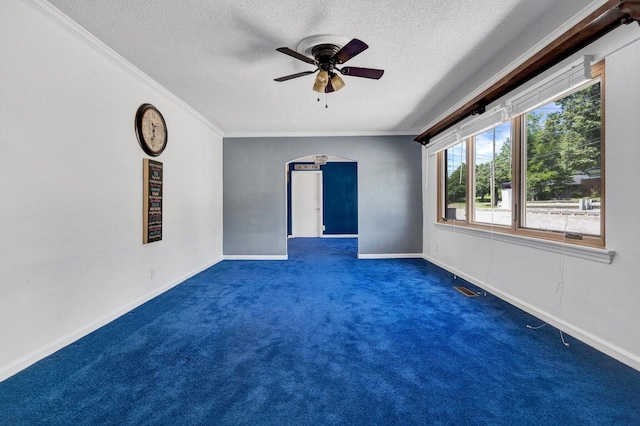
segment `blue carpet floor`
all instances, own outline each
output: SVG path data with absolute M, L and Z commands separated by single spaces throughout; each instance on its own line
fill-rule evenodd
M 525 326 L 539 321 L 492 296 L 468 298 L 453 289 L 452 285 L 469 285 L 423 260 L 358 260 L 356 239 L 290 239 L 289 261 L 223 261 L 88 336 L 0 383 L 0 423 L 10 425 L 50 424 L 69 425 L 129 424 L 292 425 L 636 425 L 640 424 L 640 373 L 567 336 L 570 348 L 563 346 L 557 330 L 550 326 L 534 331 Z

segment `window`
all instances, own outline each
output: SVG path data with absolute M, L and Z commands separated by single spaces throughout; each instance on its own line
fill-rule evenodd
M 475 167 L 474 184 L 474 195 L 473 222 L 484 223 L 510 226 L 512 221 L 512 199 L 511 195 L 512 167 L 511 122 L 506 122 L 474 137 L 474 163 Z
M 443 171 L 440 175 L 440 222 L 447 222 L 454 218 L 457 225 L 491 229 L 495 231 L 599 247 L 604 247 L 604 185 L 602 126 L 603 108 L 603 77 L 604 66 L 602 62 L 591 67 L 592 78 L 585 83 L 543 104 L 520 109 L 509 121 L 498 121 L 491 126 L 478 126 L 479 132 L 438 153 Z M 526 103 L 535 96 L 527 94 Z
M 521 225 L 527 228 L 593 236 L 600 236 L 601 176 L 601 110 L 600 83 L 598 82 L 554 102 L 549 103 L 530 112 L 523 118 L 525 126 L 525 167 L 523 188 L 526 188 L 524 216 Z
M 448 220 L 466 220 L 467 179 L 466 164 L 466 143 L 462 142 L 444 151 L 445 163 L 445 196 L 446 200 L 445 205 L 445 218 Z

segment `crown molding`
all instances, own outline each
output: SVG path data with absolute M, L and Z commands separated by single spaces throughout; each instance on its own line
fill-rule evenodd
M 226 132 L 224 135 L 225 139 L 230 138 L 267 138 L 276 137 L 280 138 L 299 137 L 355 137 L 368 136 L 372 137 L 379 136 L 409 136 L 414 137 L 419 132 L 415 131 L 347 131 L 343 132 L 337 131 L 331 131 L 327 132 Z
M 221 136 L 224 136 L 224 132 L 199 113 L 167 89 L 154 80 L 74 21 L 52 5 L 44 0 L 23 0 L 23 2 L 31 7 L 35 10 L 91 48 L 105 58 L 152 89 L 159 93 L 182 109 L 194 118 Z

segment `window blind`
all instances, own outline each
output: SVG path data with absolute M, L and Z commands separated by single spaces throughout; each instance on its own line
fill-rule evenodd
M 594 59 L 593 55 L 585 55 L 582 59 L 550 77 L 528 90 L 513 97 L 506 102 L 509 117 L 513 117 L 530 111 L 553 100 L 591 80 L 591 63 Z
M 465 139 L 478 134 L 500 124 L 513 117 L 528 112 L 557 98 L 577 88 L 592 79 L 591 74 L 591 63 L 594 59 L 594 55 L 585 55 L 583 58 L 549 77 L 532 87 L 511 97 L 505 104 L 501 104 L 486 112 L 454 128 L 450 131 L 442 134 L 432 139 L 428 146 L 429 152 L 432 154 L 450 147 Z
M 508 119 L 504 105 L 500 105 L 491 111 L 485 112 L 484 114 L 476 116 L 462 125 L 449 132 L 437 137 L 433 138 L 428 147 L 430 152 L 434 154 L 439 151 L 446 149 L 456 144 L 461 141 L 500 124 Z
M 487 112 L 468 122 L 461 126 L 461 138 L 464 139 L 473 136 L 498 125 L 508 119 L 505 108 L 504 106 L 499 106 L 491 112 Z
M 431 140 L 431 141 L 427 148 L 428 148 L 430 155 L 434 155 L 438 152 L 442 150 L 446 149 L 458 143 L 461 139 L 459 130 L 455 129 L 455 130 L 439 135 Z

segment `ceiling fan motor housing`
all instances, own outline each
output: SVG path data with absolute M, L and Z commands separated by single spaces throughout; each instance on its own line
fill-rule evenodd
M 330 44 L 320 44 L 312 48 L 312 53 L 314 57 L 318 62 L 321 69 L 328 71 L 332 71 L 335 65 L 335 61 L 331 60 L 334 56 L 342 47 L 336 45 Z

